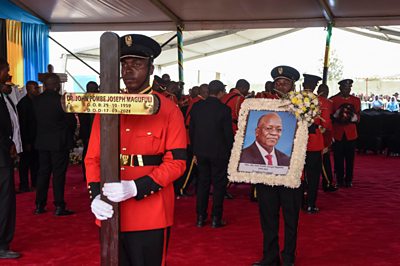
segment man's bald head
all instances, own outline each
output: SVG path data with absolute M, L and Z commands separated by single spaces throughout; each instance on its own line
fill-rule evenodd
M 48 74 L 47 74 L 43 84 L 44 84 L 45 90 L 52 90 L 58 92 L 60 91 L 61 87 L 61 83 L 60 79 L 58 75 L 54 73 L 50 73 Z
M 258 119 L 257 127 L 255 133 L 256 137 L 256 141 L 266 150 L 270 153 L 278 142 L 281 136 L 283 128 L 282 124 L 282 120 L 278 114 L 274 112 L 263 115 Z

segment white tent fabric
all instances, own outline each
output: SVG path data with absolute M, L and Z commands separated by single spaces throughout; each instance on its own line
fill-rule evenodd
M 53 31 L 118 30 L 129 30 L 133 31 L 142 30 L 175 30 L 177 25 L 183 25 L 186 31 L 202 30 L 273 28 L 300 28 L 326 25 L 327 21 L 332 22 L 338 27 L 379 26 L 388 25 L 400 25 L 400 0 L 384 0 L 376 1 L 354 0 L 341 1 L 335 0 L 283 0 L 279 1 L 269 0 L 133 0 L 45 0 L 36 1 L 26 0 L 11 0 L 16 4 L 22 7 L 47 22 Z

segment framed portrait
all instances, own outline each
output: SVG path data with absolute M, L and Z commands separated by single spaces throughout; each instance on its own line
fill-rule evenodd
M 297 119 L 295 115 L 289 109 L 289 101 L 277 99 L 246 99 L 241 106 L 238 123 L 238 130 L 236 134 L 228 169 L 229 179 L 233 182 L 261 183 L 269 185 L 282 185 L 288 187 L 295 188 L 300 186 L 302 171 L 304 166 L 308 139 L 308 127 L 307 122 Z

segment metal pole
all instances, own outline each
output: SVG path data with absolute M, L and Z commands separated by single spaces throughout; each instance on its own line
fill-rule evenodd
M 323 84 L 326 84 L 327 82 L 328 73 L 329 61 L 330 43 L 331 39 L 333 23 L 328 23 L 327 30 L 326 44 L 325 51 L 324 61 L 323 74 Z
M 100 73 L 95 69 L 88 64 L 65 47 L 49 35 L 48 34 L 49 39 L 51 39 L 53 41 L 65 50 L 70 54 L 76 58 L 76 59 L 80 61 L 85 65 L 91 69 L 93 71 L 100 76 Z
M 176 34 L 173 36 L 164 43 L 161 45 L 161 49 L 162 48 L 172 41 L 176 36 L 177 38 L 177 34 Z
M 179 76 L 179 80 L 180 82 L 184 82 L 183 63 L 183 35 L 182 33 L 183 27 L 182 25 L 178 25 L 177 27 L 177 31 L 178 49 L 178 64 Z

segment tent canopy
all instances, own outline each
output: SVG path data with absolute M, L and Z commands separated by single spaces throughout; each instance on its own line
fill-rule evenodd
M 350 0 L 346 1 L 330 0 L 283 0 L 279 1 L 269 0 L 169 0 L 137 0 L 133 1 L 123 0 L 42 0 L 38 1 L 24 0 L 11 0 L 16 4 L 22 7 L 49 24 L 52 31 L 119 30 L 175 30 L 178 24 L 183 25 L 186 31 L 199 30 L 242 29 L 271 28 L 300 28 L 318 26 L 325 26 L 327 22 L 334 22 L 335 26 L 342 27 L 400 25 L 400 1 L 396 0 L 367 1 L 363 0 Z

